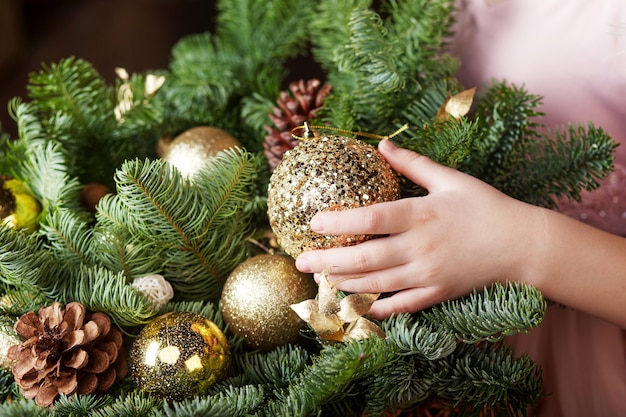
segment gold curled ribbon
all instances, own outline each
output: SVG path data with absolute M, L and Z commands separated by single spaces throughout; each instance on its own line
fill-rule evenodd
M 377 140 L 388 140 L 396 136 L 410 127 L 406 123 L 390 135 L 380 135 L 368 132 L 354 131 L 330 126 L 316 125 L 310 125 L 305 121 L 303 125 L 294 127 L 291 132 L 291 136 L 295 139 L 302 140 L 310 139 L 319 137 L 314 129 L 327 130 L 345 134 L 353 134 L 359 136 Z M 297 130 L 304 130 L 303 136 L 299 136 L 294 133 Z

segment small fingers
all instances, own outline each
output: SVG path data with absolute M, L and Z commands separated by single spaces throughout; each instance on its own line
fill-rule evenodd
M 307 251 L 299 255 L 296 260 L 296 266 L 301 272 L 312 273 L 330 270 L 332 274 L 343 275 L 358 275 L 373 271 L 377 271 L 404 264 L 406 252 L 394 248 L 392 237 L 385 237 L 367 241 L 355 246 L 342 247 L 323 250 Z
M 337 289 L 347 292 L 354 293 L 390 293 L 414 287 L 419 284 L 419 279 L 410 266 L 405 264 L 379 271 L 370 272 L 362 275 L 341 275 L 335 274 L 331 271 L 329 281 L 335 285 Z
M 394 314 L 405 313 L 414 313 L 425 309 L 442 302 L 448 299 L 442 293 L 440 289 L 432 287 L 426 287 L 422 288 L 412 288 L 400 291 L 388 297 L 378 299 L 372 305 L 367 314 L 378 320 L 382 320 Z
M 407 221 L 406 214 L 411 212 L 413 202 L 409 199 L 403 199 L 395 201 L 378 203 L 373 205 L 346 210 L 321 212 L 316 214 L 312 219 L 310 224 L 313 231 L 324 234 L 340 235 L 345 234 L 365 234 L 369 235 L 384 234 L 393 234 L 405 231 L 410 227 L 410 222 Z

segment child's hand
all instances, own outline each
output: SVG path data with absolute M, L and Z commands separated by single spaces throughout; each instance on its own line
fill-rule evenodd
M 377 234 L 389 236 L 368 241 L 355 246 L 305 252 L 298 257 L 296 264 L 301 271 L 318 273 L 327 269 L 331 270 L 331 281 L 350 276 L 360 277 L 343 281 L 336 286 L 343 291 L 370 293 L 396 293 L 392 296 L 376 301 L 370 311 L 371 316 L 383 318 L 395 312 L 414 312 L 446 300 L 456 298 L 493 282 L 516 278 L 515 274 L 523 269 L 520 260 L 528 259 L 534 249 L 530 237 L 541 235 L 542 210 L 510 198 L 482 181 L 461 172 L 439 165 L 425 157 L 397 147 L 388 141 L 382 141 L 379 146 L 380 151 L 394 169 L 429 191 L 426 197 L 408 198 L 350 210 L 319 213 L 311 221 L 312 230 L 326 234 Z

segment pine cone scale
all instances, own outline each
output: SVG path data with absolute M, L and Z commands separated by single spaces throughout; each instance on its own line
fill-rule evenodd
M 69 359 L 64 362 L 66 366 L 70 368 L 77 369 L 83 368 L 87 364 L 89 360 L 89 356 L 85 350 L 80 349 L 75 351 L 71 353 Z

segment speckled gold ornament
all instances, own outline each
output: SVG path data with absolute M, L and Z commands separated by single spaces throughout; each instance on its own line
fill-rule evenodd
M 314 297 L 317 292 L 317 287 L 311 274 L 300 273 L 295 266 L 295 261 L 290 257 L 278 255 L 262 254 L 250 258 L 238 265 L 225 282 L 221 298 L 222 314 L 232 331 L 242 337 L 247 346 L 256 349 L 267 350 L 296 341 L 305 322 L 291 309 L 290 305 Z
M 130 354 L 129 367 L 135 384 L 140 388 L 149 392 L 153 395 L 172 401 L 177 401 L 205 394 L 210 387 L 227 376 L 230 365 L 230 349 L 226 338 L 216 324 L 204 317 L 197 314 L 186 312 L 172 312 L 158 317 L 144 327 L 133 344 Z
M 214 156 L 220 151 L 234 147 L 242 147 L 240 141 L 222 129 L 208 126 L 198 126 L 190 129 L 180 134 L 170 142 L 161 143 L 162 158 L 179 169 L 182 174 L 187 177 L 191 177 L 197 173 L 204 165 L 208 159 Z
M 316 136 L 312 138 L 302 139 L 295 148 L 285 153 L 281 162 L 276 168 L 271 176 L 268 191 L 268 216 L 270 225 L 283 249 L 295 259 L 302 251 L 310 249 L 322 249 L 356 244 L 374 237 L 367 235 L 323 235 L 313 232 L 309 225 L 311 218 L 320 211 L 349 209 L 399 199 L 399 184 L 395 174 L 389 165 L 374 147 L 359 140 L 341 136 Z

